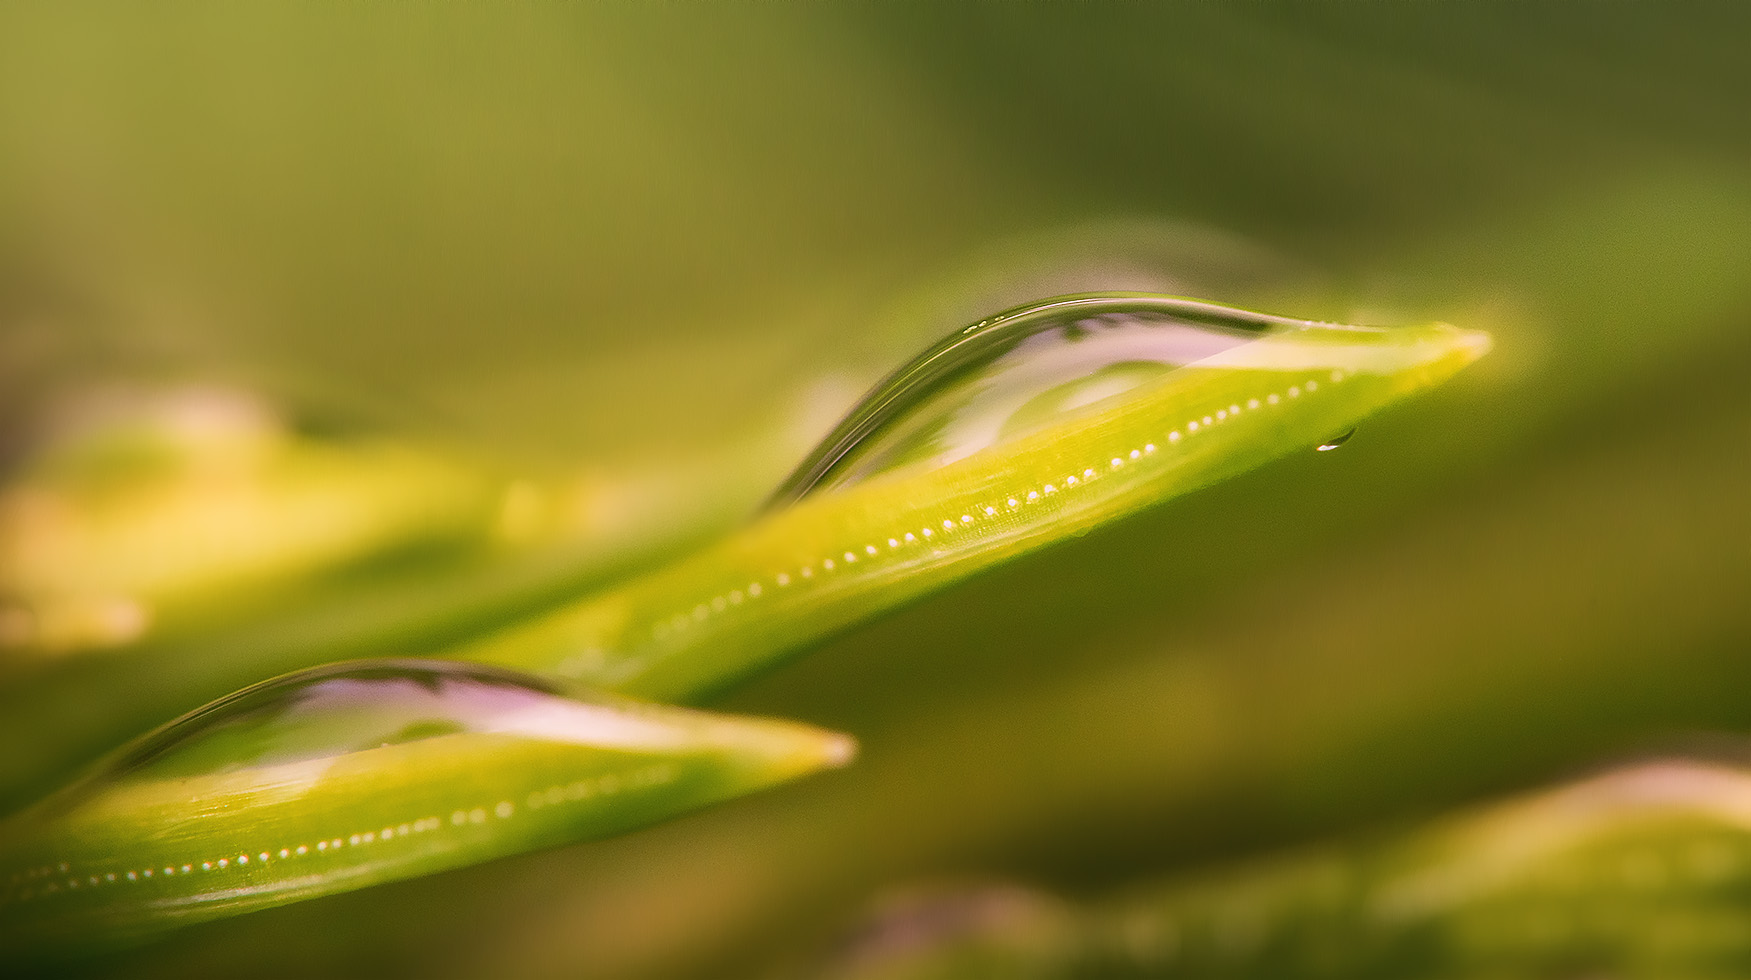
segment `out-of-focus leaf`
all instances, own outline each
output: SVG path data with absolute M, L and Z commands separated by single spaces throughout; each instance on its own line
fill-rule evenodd
M 327 571 L 417 546 L 477 539 L 497 508 L 501 482 L 481 468 L 438 453 L 382 440 L 323 440 L 294 434 L 264 403 L 233 391 L 178 389 L 126 401 L 48 444 L 0 494 L 0 650 L 58 653 L 131 644 L 166 627 L 260 605 L 277 590 Z
M 1640 765 L 1358 846 L 1278 859 L 1148 888 L 1068 912 L 1048 896 L 991 887 L 932 895 L 929 903 L 878 912 L 814 975 L 844 980 L 993 976 L 1088 980 L 1157 977 L 1358 978 L 1611 976 L 1629 978 L 1740 976 L 1751 962 L 1751 931 L 1744 923 L 1751 900 L 1751 774 L 1741 768 L 1673 760 Z
M 1076 970 L 1086 942 L 1084 916 L 1079 909 L 1048 894 L 1014 885 L 990 883 L 970 886 L 946 885 L 916 889 L 883 899 L 824 955 L 791 972 L 823 980 L 963 980 L 967 978 L 1003 978 L 1007 980 L 1056 980 Z

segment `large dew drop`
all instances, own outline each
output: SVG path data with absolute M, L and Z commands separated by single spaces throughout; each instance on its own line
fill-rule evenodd
M 1200 301 L 1144 294 L 1066 296 L 1012 309 L 969 326 L 932 347 L 879 383 L 781 486 L 770 503 L 776 508 L 818 491 L 846 486 L 906 465 L 926 461 L 941 465 L 1042 429 L 1074 413 L 1092 410 L 1179 369 L 1196 365 L 1273 334 L 1333 325 L 1260 314 Z
M 282 766 L 448 736 L 497 734 L 607 748 L 654 750 L 674 747 L 680 740 L 674 726 L 645 719 L 618 701 L 592 703 L 535 676 L 458 662 L 422 660 L 383 660 L 331 665 L 300 672 L 240 691 L 150 735 L 93 783 L 187 778 Z

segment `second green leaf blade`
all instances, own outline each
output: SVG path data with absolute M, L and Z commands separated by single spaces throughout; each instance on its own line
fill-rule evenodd
M 494 668 L 434 661 L 394 660 L 339 664 L 289 675 L 242 691 L 154 732 L 126 748 L 96 774 L 0 826 L 0 947 L 54 951 L 443 870 L 523 851 L 630 830 L 848 760 L 854 749 L 849 738 L 794 723 L 725 717 L 606 699 Z

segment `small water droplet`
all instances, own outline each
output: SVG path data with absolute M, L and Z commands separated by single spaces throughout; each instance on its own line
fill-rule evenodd
M 1324 452 L 1334 450 L 1343 445 L 1352 438 L 1356 430 L 1352 428 L 1342 433 L 1329 439 L 1316 447 L 1316 451 Z

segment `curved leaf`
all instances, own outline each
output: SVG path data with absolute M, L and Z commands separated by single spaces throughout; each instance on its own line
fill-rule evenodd
M 951 337 L 878 387 L 780 493 L 796 501 L 713 546 L 642 578 L 456 652 L 455 656 L 566 676 L 662 700 L 696 699 L 825 634 L 1000 562 L 1289 453 L 1327 444 L 1368 416 L 1418 389 L 1440 382 L 1488 350 L 1489 336 L 1441 325 L 1376 329 L 1284 319 L 1190 300 L 1129 294 L 1062 298 L 993 317 Z M 1071 343 L 1034 344 L 1036 338 L 1093 336 L 1109 326 L 1132 335 L 1114 354 L 1095 356 Z M 833 476 L 872 439 L 881 461 L 837 486 Z M 1005 373 L 1028 379 L 1015 397 L 986 397 Z M 987 436 L 955 439 L 953 426 L 966 421 Z M 1016 370 L 985 370 L 1007 358 Z
M 502 670 L 441 661 L 385 660 L 338 664 L 283 676 L 216 702 L 134 742 L 93 774 L 0 827 L 0 946 L 48 948 L 122 937 L 452 868 L 522 851 L 626 831 L 848 760 L 853 748 L 849 738 L 786 722 L 721 717 L 594 696 Z

